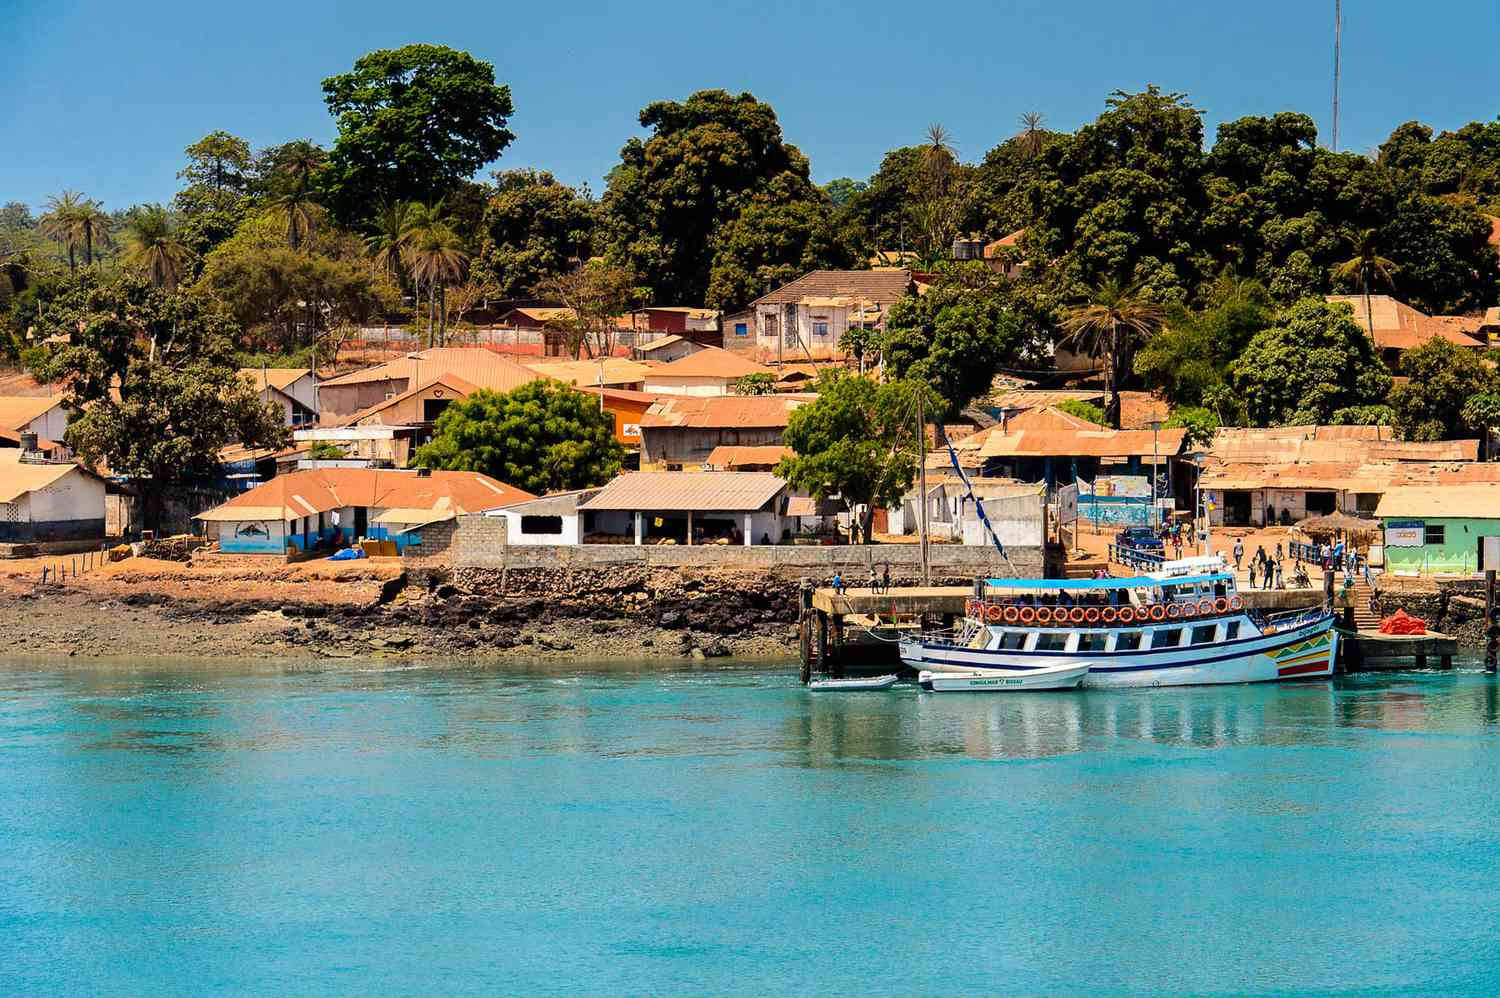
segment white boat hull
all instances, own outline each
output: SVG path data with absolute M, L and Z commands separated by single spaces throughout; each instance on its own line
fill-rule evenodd
M 1020 674 L 1065 662 L 1086 661 L 1091 668 L 1081 684 L 1086 688 L 1118 688 L 1251 683 L 1324 678 L 1332 676 L 1338 641 L 1331 614 L 1285 630 L 1220 643 L 1112 653 L 1031 652 L 963 647 L 933 640 L 902 642 L 902 661 L 920 672 L 959 674 L 988 669 Z
M 934 672 L 924 671 L 919 674 L 919 686 L 927 692 L 1016 692 L 1076 689 L 1089 672 L 1089 663 L 1075 662 L 1020 672 L 1010 672 L 995 670 L 978 670 L 966 672 Z
M 893 674 L 883 676 L 842 679 L 819 679 L 810 681 L 807 685 L 810 691 L 819 692 L 858 691 L 878 691 L 891 689 L 899 680 L 899 676 Z

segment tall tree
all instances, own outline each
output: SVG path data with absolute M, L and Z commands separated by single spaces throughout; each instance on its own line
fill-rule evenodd
M 663 101 L 650 104 L 639 115 L 640 126 L 652 130 L 647 140 L 632 139 L 621 149 L 621 162 L 611 173 L 602 203 L 614 241 L 612 255 L 636 274 L 656 303 L 697 304 L 706 300 L 715 249 L 725 226 L 742 212 L 756 194 L 770 190 L 779 177 L 781 197 L 800 200 L 822 200 L 809 178 L 809 163 L 799 150 L 785 142 L 773 108 L 746 92 L 735 96 L 720 89 L 696 92 L 683 102 Z
M 1103 360 L 1107 409 L 1115 425 L 1119 422 L 1118 392 L 1121 370 L 1139 345 L 1148 341 L 1163 327 L 1165 311 L 1138 286 L 1124 287 L 1116 281 L 1106 281 L 1094 289 L 1088 300 L 1069 309 L 1063 318 L 1062 327 L 1066 334 L 1063 342 L 1078 351 Z
M 1401 359 L 1400 369 L 1406 380 L 1392 389 L 1389 400 L 1402 435 L 1408 440 L 1433 440 L 1454 438 L 1472 429 L 1464 415 L 1466 406 L 1473 399 L 1500 391 L 1500 381 L 1493 370 L 1476 353 L 1439 337 L 1435 337 L 1422 346 L 1405 352 Z
M 479 472 L 521 489 L 538 494 L 599 486 L 614 477 L 623 465 L 624 451 L 615 438 L 613 417 L 588 396 L 554 380 L 539 379 L 506 393 L 481 390 L 448 406 L 436 422 L 432 440 L 417 451 L 413 462 L 417 467 Z
M 1020 319 L 1009 311 L 990 287 L 970 287 L 947 278 L 932 286 L 925 294 L 911 296 L 894 304 L 887 315 L 883 352 L 887 374 L 897 379 L 913 378 L 932 386 L 942 397 L 948 414 L 953 415 L 990 388 L 997 366 L 1016 355 L 1022 340 Z M 939 410 L 932 413 L 934 420 L 944 414 Z
M 591 357 L 606 357 L 613 354 L 615 319 L 631 307 L 635 284 L 634 276 L 627 269 L 599 260 L 594 260 L 575 270 L 545 279 L 536 287 L 537 294 L 560 303 L 573 311 L 573 317 L 558 324 L 568 336 L 570 352 L 576 357 L 584 350 Z
M 878 382 L 866 377 L 831 371 L 819 379 L 817 400 L 792 411 L 783 439 L 795 454 L 782 460 L 776 469 L 794 488 L 822 499 L 841 498 L 853 520 L 858 512 L 862 536 L 868 543 L 874 506 L 899 503 L 916 475 L 918 393 L 923 393 L 927 413 L 941 413 L 944 403 L 930 388 L 915 381 Z
M 437 45 L 417 44 L 372 52 L 358 59 L 351 72 L 323 80 L 324 101 L 337 122 L 339 135 L 332 152 L 324 182 L 334 214 L 348 225 L 364 219 L 381 203 L 436 200 L 499 156 L 515 137 L 505 126 L 514 109 L 509 87 L 496 83 L 493 66 L 464 52 Z
M 1280 312 L 1271 327 L 1255 335 L 1231 368 L 1231 383 L 1246 405 L 1247 414 L 1253 425 L 1329 423 L 1338 410 L 1382 403 L 1391 387 L 1391 376 L 1376 355 L 1373 342 L 1355 320 L 1349 306 L 1310 297 Z
M 166 208 L 159 204 L 144 204 L 131 210 L 126 221 L 127 264 L 142 271 L 151 283 L 158 288 L 175 288 L 187 273 L 191 260 L 191 254 L 181 242 L 172 219 Z
M 60 194 L 49 198 L 46 210 L 39 220 L 42 234 L 65 248 L 70 271 L 76 271 L 77 265 L 76 255 L 81 239 L 79 224 L 86 200 L 80 193 L 66 189 Z
M 502 296 L 518 297 L 529 293 L 540 281 L 565 273 L 593 255 L 599 210 L 586 189 L 576 190 L 557 181 L 549 172 L 532 170 L 514 170 L 495 174 L 494 192 L 485 203 L 480 229 L 481 235 L 475 268 L 487 273 L 501 289 Z
M 467 272 L 469 259 L 462 240 L 453 227 L 442 202 L 438 201 L 432 205 L 412 204 L 402 240 L 401 261 L 417 288 L 427 286 L 429 298 L 428 342 L 436 346 L 445 343 L 446 327 L 445 289 L 449 285 L 461 281 Z
M 63 439 L 85 462 L 106 464 L 114 473 L 131 477 L 142 491 L 148 526 L 158 525 L 164 491 L 172 485 L 209 478 L 216 468 L 220 449 L 237 441 L 249 447 L 280 447 L 288 438 L 280 408 L 262 402 L 256 389 L 240 377 L 234 351 L 235 325 L 212 297 L 192 289 L 164 291 L 131 274 L 101 281 L 90 271 L 48 309 L 40 333 L 68 333 L 66 344 L 44 347 L 33 356 L 33 373 L 42 381 L 68 384 L 68 405 L 73 414 Z
M 855 261 L 855 252 L 847 233 L 837 227 L 830 202 L 820 197 L 811 197 L 805 185 L 791 174 L 784 174 L 771 183 L 768 189 L 752 197 L 742 212 L 722 228 L 715 245 L 705 302 L 720 309 L 734 309 L 811 270 L 850 267 Z

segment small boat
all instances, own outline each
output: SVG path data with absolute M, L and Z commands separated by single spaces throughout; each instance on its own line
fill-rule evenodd
M 890 689 L 898 682 L 898 676 L 894 674 L 880 676 L 839 679 L 829 678 L 812 680 L 807 684 L 809 691 L 878 691 Z
M 1091 669 L 1088 662 L 1069 662 L 1027 670 L 1020 673 L 997 670 L 977 670 L 966 672 L 937 672 L 923 671 L 919 673 L 919 686 L 926 692 L 1016 692 L 1073 689 L 1077 689 Z

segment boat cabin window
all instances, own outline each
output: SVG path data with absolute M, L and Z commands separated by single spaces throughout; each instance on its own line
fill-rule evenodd
M 1153 632 L 1151 649 L 1174 647 L 1180 645 L 1183 628 L 1167 628 Z
M 1139 631 L 1121 631 L 1116 633 L 1114 651 L 1132 651 L 1141 649 L 1143 633 Z
M 1029 632 L 1021 631 L 1006 631 L 1001 634 L 1000 641 L 997 647 L 1002 650 L 1021 650 L 1024 646 Z
M 1069 632 L 1050 631 L 1048 632 L 1039 632 L 1034 651 L 1062 651 L 1066 649 Z
M 1085 632 L 1080 634 L 1077 650 L 1079 652 L 1103 652 L 1106 647 L 1108 636 L 1107 632 Z
M 1213 643 L 1217 629 L 1217 624 L 1196 625 L 1192 630 L 1191 644 L 1196 645 Z
M 1240 621 L 1231 621 L 1226 623 L 1225 628 L 1225 635 L 1224 640 L 1229 641 L 1237 639 L 1239 635 L 1240 625 Z

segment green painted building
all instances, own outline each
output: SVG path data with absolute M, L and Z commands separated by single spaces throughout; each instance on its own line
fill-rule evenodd
M 1500 537 L 1500 484 L 1490 483 L 1429 487 L 1397 487 L 1384 493 L 1375 511 L 1383 526 L 1385 567 L 1387 572 L 1410 574 L 1470 574 L 1480 571 L 1483 563 L 1483 537 Z

